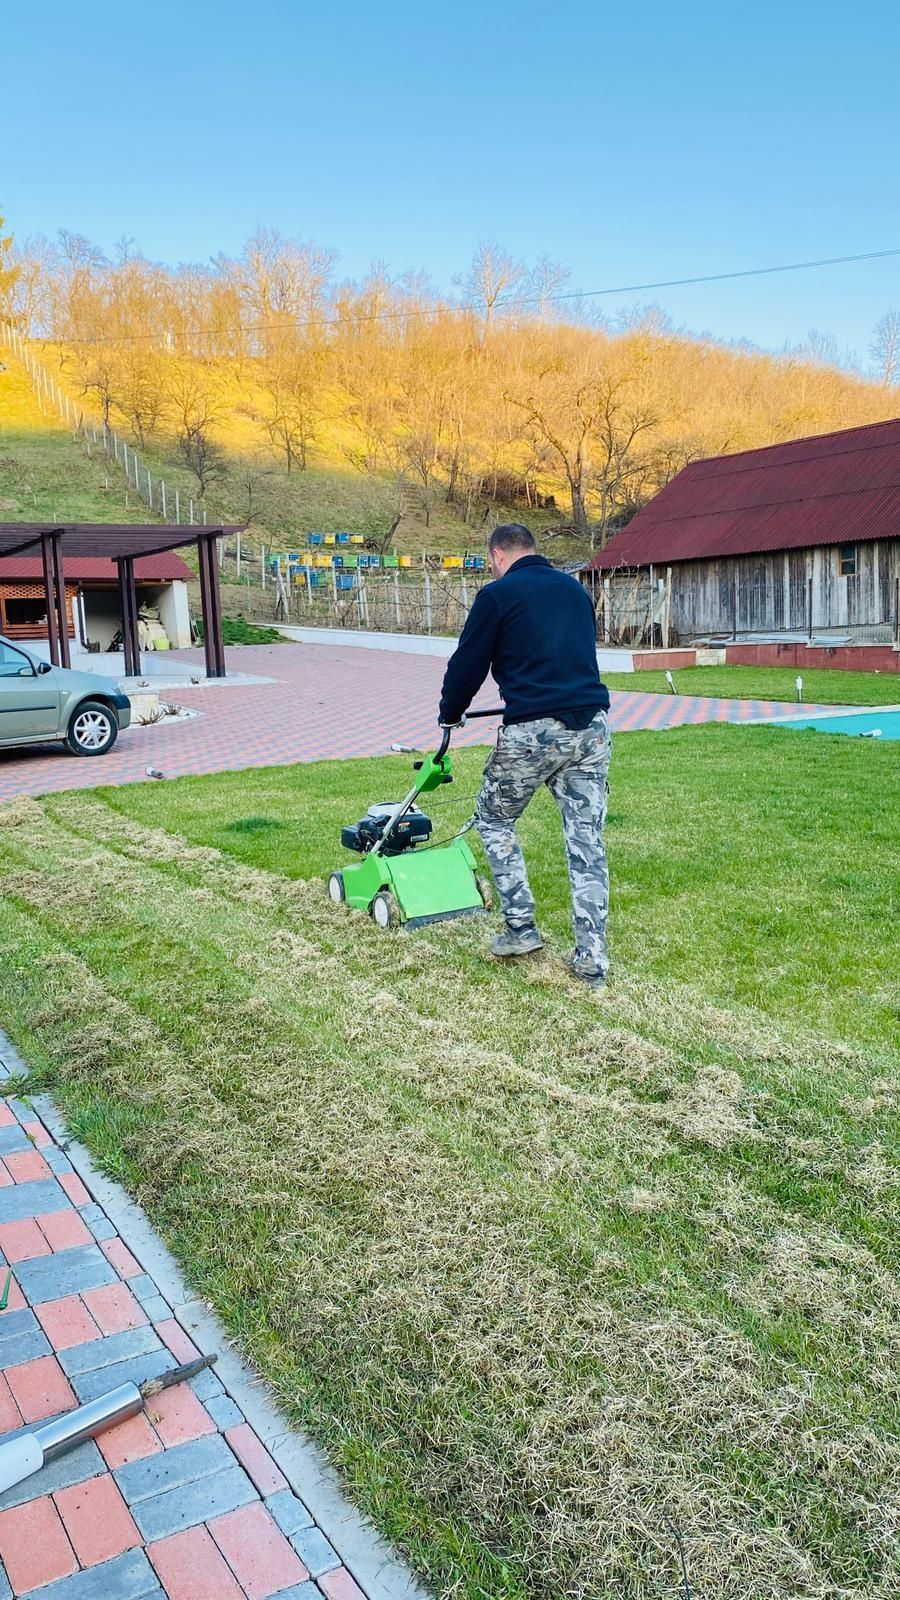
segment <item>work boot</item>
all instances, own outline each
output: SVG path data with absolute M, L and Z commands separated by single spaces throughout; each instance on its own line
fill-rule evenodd
M 590 966 L 587 962 L 576 953 L 567 959 L 566 965 L 574 977 L 592 989 L 599 990 L 606 986 L 606 974 L 595 967 Z
M 543 947 L 543 942 L 535 924 L 515 929 L 509 926 L 494 938 L 490 946 L 491 954 L 497 957 L 506 958 L 518 957 L 538 951 Z

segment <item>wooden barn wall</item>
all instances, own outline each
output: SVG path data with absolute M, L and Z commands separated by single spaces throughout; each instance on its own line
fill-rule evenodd
M 857 544 L 857 571 L 855 577 L 840 576 L 840 547 L 829 546 L 813 549 L 679 563 L 672 566 L 671 629 L 678 639 L 706 633 L 805 632 L 810 627 L 810 578 L 812 582 L 812 629 L 879 628 L 893 624 L 897 581 L 900 572 L 900 540 Z

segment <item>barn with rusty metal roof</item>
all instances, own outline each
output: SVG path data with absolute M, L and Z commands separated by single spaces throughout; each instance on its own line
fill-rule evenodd
M 688 464 L 582 571 L 597 598 L 601 629 L 612 643 L 649 635 L 656 644 L 713 640 L 832 640 L 844 643 L 900 642 L 900 418 Z

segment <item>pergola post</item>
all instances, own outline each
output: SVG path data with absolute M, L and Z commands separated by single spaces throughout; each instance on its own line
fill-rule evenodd
M 130 556 L 117 559 L 123 637 L 124 669 L 126 676 L 137 676 L 140 672 L 140 643 L 138 625 L 136 589 L 134 575 L 134 560 Z
M 61 665 L 59 646 L 59 610 L 56 583 L 57 562 L 56 558 L 55 541 L 58 536 L 46 531 L 40 538 L 43 572 L 47 604 L 48 643 L 50 660 L 55 665 Z
M 68 630 L 68 621 L 61 534 L 51 535 L 52 547 L 52 555 L 59 634 L 59 644 L 60 664 L 67 669 L 71 664 Z
M 215 556 L 215 534 L 204 534 L 197 537 L 202 612 L 204 631 L 204 643 L 207 677 L 220 678 L 226 675 L 219 578 Z

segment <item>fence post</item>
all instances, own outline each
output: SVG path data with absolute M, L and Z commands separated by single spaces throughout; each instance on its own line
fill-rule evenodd
M 461 576 L 461 599 L 464 621 L 467 619 L 469 611 L 468 591 L 467 580 L 464 570 Z
M 426 565 L 424 576 L 425 604 L 425 615 L 426 631 L 430 634 L 432 630 L 432 607 L 431 582 L 429 570 Z
M 400 587 L 399 572 L 395 571 L 393 577 L 394 617 L 397 630 L 400 631 L 402 622 L 400 592 Z
M 193 499 L 189 497 L 189 523 L 192 527 L 194 524 L 194 514 Z
M 668 650 L 670 642 L 670 617 L 672 570 L 671 566 L 666 567 L 664 608 L 663 615 L 663 643 L 664 649 Z
M 161 506 L 163 521 L 167 520 L 166 481 L 161 479 L 160 481 L 161 499 Z
M 147 482 L 148 504 L 151 510 L 153 509 L 152 490 L 152 483 L 150 469 L 146 469 Z
M 175 519 L 176 525 L 180 525 L 180 500 L 179 489 L 176 487 L 175 494 Z

